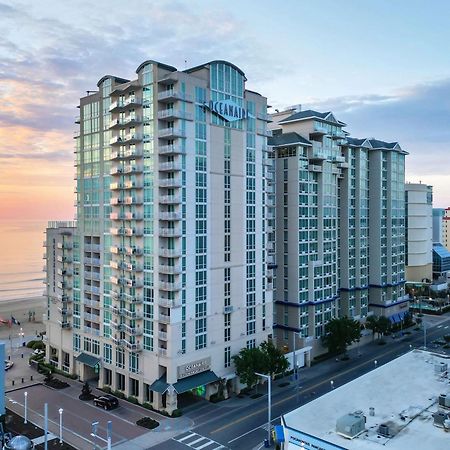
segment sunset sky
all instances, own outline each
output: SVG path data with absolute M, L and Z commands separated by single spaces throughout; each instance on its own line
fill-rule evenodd
M 70 2 L 42 0 L 0 0 L 0 218 L 19 219 L 72 219 L 74 195 L 73 138 L 78 100 L 88 90 L 96 89 L 96 83 L 105 73 L 132 79 L 138 66 L 143 60 L 154 59 L 183 69 L 214 59 L 229 60 L 244 70 L 248 79 L 247 87 L 265 95 L 274 109 L 300 103 L 305 108 L 332 110 L 339 119 L 349 124 L 348 131 L 355 137 L 374 137 L 388 141 L 398 141 L 410 154 L 407 159 L 407 181 L 428 183 L 434 186 L 435 206 L 450 207 L 450 85 L 449 28 L 450 2 L 413 0 L 322 0 L 318 2 L 299 0 L 268 1 L 218 0 L 155 1 L 151 0 L 74 0 Z

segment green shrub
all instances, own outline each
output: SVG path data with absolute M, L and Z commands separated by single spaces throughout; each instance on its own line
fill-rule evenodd
M 129 396 L 127 399 L 128 402 L 135 404 L 139 404 L 138 400 L 137 398 L 133 396 Z
M 218 394 L 220 393 L 216 393 L 211 395 L 209 401 L 213 403 L 217 403 L 222 401 L 226 399 L 225 398 L 222 393 L 222 395 Z
M 450 343 L 450 335 L 444 335 L 443 338 L 447 343 Z
M 149 410 L 153 411 L 154 409 L 150 403 L 149 402 L 145 402 L 142 404 L 142 408 L 143 407 Z
M 182 410 L 180 409 L 175 409 L 172 413 L 171 417 L 175 418 L 178 417 L 182 416 Z
M 34 342 L 31 348 L 34 350 L 38 349 L 40 350 L 44 350 L 46 346 L 45 345 L 43 341 L 34 341 Z
M 26 346 L 31 349 L 32 347 L 33 349 L 33 344 L 34 346 L 37 342 L 41 342 L 40 341 L 34 340 L 30 340 L 27 344 Z

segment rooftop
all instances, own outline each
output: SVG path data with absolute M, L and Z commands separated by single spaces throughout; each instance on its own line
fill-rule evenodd
M 286 426 L 344 449 L 353 450 L 404 450 L 408 449 L 435 450 L 449 450 L 450 436 L 441 428 L 434 426 L 432 414 L 438 411 L 438 398 L 440 394 L 450 394 L 449 375 L 436 372 L 436 366 L 445 363 L 450 367 L 450 358 L 424 351 L 414 350 L 362 376 L 283 416 Z M 346 438 L 336 432 L 336 422 L 348 413 L 352 414 L 361 410 L 366 419 L 365 430 L 352 439 Z M 384 437 L 379 434 L 378 427 L 382 424 L 388 424 L 394 435 L 393 437 Z M 369 408 L 374 408 L 374 415 L 369 415 Z M 294 445 L 287 448 L 299 448 Z

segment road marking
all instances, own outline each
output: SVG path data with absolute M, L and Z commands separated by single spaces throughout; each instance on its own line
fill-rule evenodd
M 191 438 L 197 435 L 196 433 L 191 433 L 191 434 L 186 436 L 182 438 L 177 440 L 178 442 L 182 442 L 187 439 Z
M 329 384 L 329 382 L 349 373 L 366 365 L 371 364 L 376 360 L 381 358 L 389 354 L 394 353 L 399 351 L 398 347 L 387 351 L 371 359 L 349 369 L 345 371 L 334 375 L 304 390 L 302 394 L 309 391 L 316 389 L 321 386 L 325 384 Z M 235 420 L 210 432 L 210 434 L 214 434 L 222 431 L 228 428 L 244 421 L 254 416 L 259 414 L 267 408 L 264 405 L 264 407 L 252 413 Z M 297 396 L 297 393 L 295 393 L 290 396 L 284 398 L 276 403 L 272 404 L 272 407 L 280 405 L 288 401 Z M 429 336 L 437 332 L 439 330 L 429 331 Z
M 172 439 L 187 446 L 196 450 L 200 450 L 209 446 L 215 445 L 215 447 L 210 447 L 206 450 L 213 450 L 228 449 L 218 442 L 194 432 L 180 438 L 173 437 Z M 199 447 L 194 445 L 201 442 L 204 441 Z M 187 442 L 191 439 L 195 439 L 193 441 Z
M 196 450 L 200 450 L 208 446 L 209 446 L 214 443 L 213 441 L 209 441 L 205 443 L 198 447 L 196 447 Z

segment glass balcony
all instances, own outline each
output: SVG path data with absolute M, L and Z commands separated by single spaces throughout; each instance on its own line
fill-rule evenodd
M 178 176 L 174 178 L 160 178 L 159 181 L 159 186 L 162 187 L 180 187 L 182 186 L 182 182 L 181 177 L 178 177 Z
M 160 281 L 159 284 L 159 289 L 163 291 L 177 291 L 181 290 L 182 286 L 181 282 L 168 282 Z
M 159 163 L 159 171 L 179 171 L 182 169 L 181 164 L 182 163 L 174 162 L 163 162 Z
M 193 120 L 192 114 L 178 109 L 170 108 L 171 109 L 166 109 L 158 111 L 158 119 L 163 120 L 172 120 L 176 119 Z
M 182 216 L 181 212 L 160 212 L 159 215 L 159 219 L 163 221 L 176 221 L 181 220 Z
M 164 237 L 180 237 L 182 234 L 181 228 L 179 227 L 172 228 L 166 227 L 160 227 L 159 232 L 159 236 Z
M 173 102 L 179 100 L 190 102 L 192 102 L 192 97 L 180 91 L 170 89 L 168 90 L 162 91 L 158 93 L 158 101 L 163 102 Z
M 159 322 L 163 323 L 170 324 L 170 316 L 165 314 L 161 314 L 163 313 L 159 314 Z
M 177 204 L 181 203 L 182 199 L 181 195 L 163 195 L 159 196 L 159 203 L 162 204 Z
M 158 148 L 159 154 L 165 154 L 169 155 L 174 154 L 182 154 L 186 153 L 185 149 L 183 149 L 181 144 L 172 144 L 168 145 L 160 145 Z
M 181 269 L 181 264 L 170 265 L 166 265 L 160 264 L 158 269 L 159 273 L 166 274 L 180 274 L 182 270 Z
M 184 137 L 186 136 L 185 131 L 180 128 L 173 127 L 169 127 L 167 128 L 163 128 L 158 130 L 158 134 L 159 138 L 170 139 L 172 139 L 180 137 Z
M 182 257 L 181 256 L 181 249 L 173 249 L 163 248 L 159 248 L 159 255 L 163 257 L 172 258 Z

